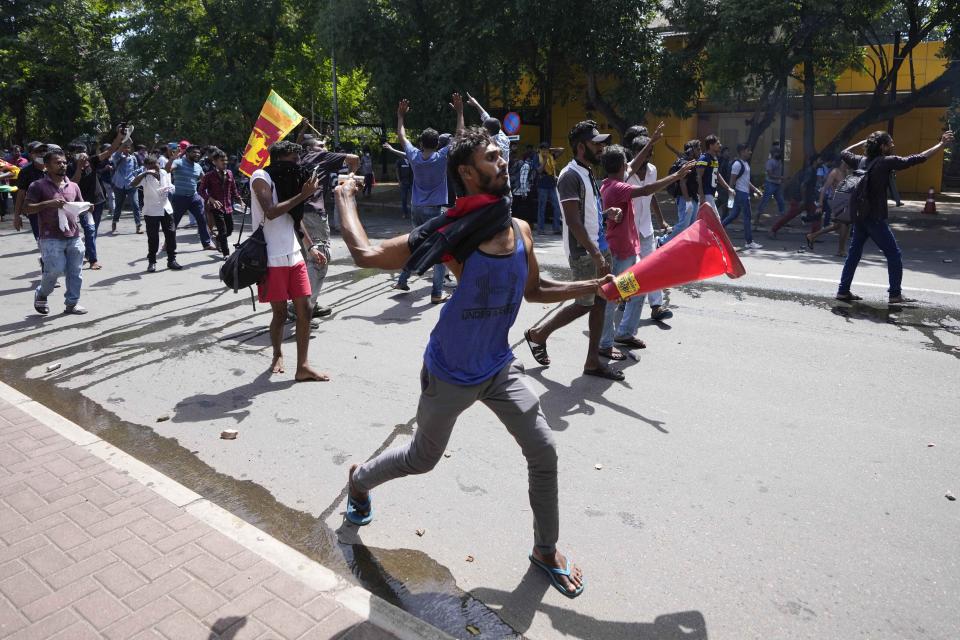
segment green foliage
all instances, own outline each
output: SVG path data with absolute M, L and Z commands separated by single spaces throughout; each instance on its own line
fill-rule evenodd
M 242 147 L 271 87 L 308 118 L 312 102 L 318 120 L 332 117 L 330 45 L 322 39 L 317 23 L 318 3 L 289 0 L 166 0 L 157 3 L 140 0 L 0 0 L 3 16 L 17 16 L 16 21 L 0 16 L 0 55 L 15 62 L 0 68 L 0 133 L 9 140 L 40 137 L 64 142 L 84 133 L 107 132 L 120 120 L 135 124 L 135 141 L 152 144 L 155 135 L 164 140 L 187 138 L 200 143 L 216 143 L 231 149 Z M 363 72 L 342 73 L 338 82 L 341 116 L 348 120 L 362 117 L 369 85 Z

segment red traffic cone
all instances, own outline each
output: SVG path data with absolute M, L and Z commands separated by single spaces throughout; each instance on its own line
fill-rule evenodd
M 922 213 L 927 214 L 934 215 L 938 212 L 936 211 L 935 196 L 935 191 L 933 187 L 929 187 L 928 194 L 925 206 Z
M 735 279 L 743 276 L 746 272 L 715 211 L 707 202 L 699 207 L 697 221 L 665 245 L 618 276 L 615 281 L 602 287 L 603 296 L 610 301 L 616 301 L 640 294 L 682 284 L 706 279 L 723 274 Z

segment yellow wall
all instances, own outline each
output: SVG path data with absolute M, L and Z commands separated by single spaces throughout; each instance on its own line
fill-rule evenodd
M 715 133 L 721 136 L 722 143 L 733 148 L 736 143 L 746 139 L 747 127 L 744 121 L 751 114 L 743 113 L 696 115 L 687 119 L 665 118 L 665 142 L 679 150 L 687 140 Z M 924 150 L 936 144 L 942 129 L 943 108 L 920 108 L 896 118 L 894 130 L 897 155 L 907 155 Z M 551 146 L 566 148 L 560 161 L 563 165 L 571 159 L 567 134 L 576 123 L 587 118 L 597 120 L 601 132 L 613 132 L 615 141 L 620 142 L 618 134 L 600 113 L 587 111 L 580 99 L 563 104 L 558 103 L 553 106 L 553 136 Z M 897 174 L 898 189 L 903 192 L 925 192 L 931 185 L 938 193 L 941 187 L 943 155 L 939 154 L 925 163 Z M 942 48 L 942 42 L 928 42 L 916 47 L 914 55 L 914 69 L 918 88 L 937 77 L 944 71 L 944 61 L 936 57 Z M 815 144 L 819 149 L 828 142 L 842 126 L 859 112 L 854 110 L 818 110 L 815 115 L 816 125 Z M 872 92 L 875 85 L 868 74 L 848 68 L 837 80 L 837 93 Z M 787 139 L 791 142 L 792 151 L 789 167 L 794 171 L 801 169 L 803 149 L 803 127 L 801 119 L 792 117 L 787 119 Z M 769 144 L 779 132 L 775 122 L 754 149 L 753 171 L 760 173 L 769 149 Z M 523 125 L 520 132 L 520 145 L 532 144 L 536 147 L 541 140 L 539 126 Z M 675 158 L 662 143 L 653 160 L 663 176 Z M 910 90 L 909 66 L 905 64 L 898 77 L 898 89 Z M 861 140 L 873 130 L 886 129 L 886 123 L 878 123 L 857 134 Z M 652 129 L 661 118 L 649 114 L 645 123 Z M 892 46 L 887 46 L 887 54 L 892 56 Z M 873 58 L 873 52 L 866 48 L 867 56 Z
M 918 88 L 923 86 L 941 75 L 946 68 L 946 61 L 936 56 L 942 49 L 943 43 L 939 41 L 922 43 L 915 48 L 913 56 L 916 84 Z M 836 81 L 836 93 L 853 93 L 872 92 L 875 88 L 875 83 L 869 73 L 850 68 L 846 70 Z M 902 66 L 897 75 L 898 91 L 910 90 L 910 68 L 908 59 Z M 863 63 L 866 69 L 877 69 L 878 74 L 881 67 L 877 62 L 877 58 L 872 49 L 865 48 L 866 58 Z M 884 45 L 887 60 L 893 60 L 893 45 Z
M 938 143 L 943 126 L 941 120 L 945 110 L 937 108 L 918 108 L 896 119 L 893 134 L 896 154 L 904 156 L 922 152 Z M 938 193 L 941 187 L 943 160 L 943 154 L 939 153 L 925 163 L 897 173 L 898 190 L 905 193 L 924 193 L 932 186 Z M 857 111 L 818 111 L 816 117 L 815 145 L 819 148 L 828 143 L 840 128 L 856 115 Z M 790 164 L 793 170 L 799 170 L 802 162 L 802 149 L 803 127 L 802 121 L 797 121 L 791 131 L 795 154 Z M 865 139 L 873 130 L 886 130 L 886 123 L 880 123 L 861 130 L 850 143 Z

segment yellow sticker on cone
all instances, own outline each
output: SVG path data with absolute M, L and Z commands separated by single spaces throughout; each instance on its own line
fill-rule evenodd
M 632 271 L 627 271 L 615 279 L 615 284 L 622 298 L 627 298 L 638 293 L 640 288 L 635 276 Z

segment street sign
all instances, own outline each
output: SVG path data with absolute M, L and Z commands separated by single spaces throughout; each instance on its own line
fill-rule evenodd
M 518 134 L 521 124 L 520 114 L 513 112 L 509 112 L 504 117 L 502 123 L 504 132 L 508 135 L 514 135 Z

